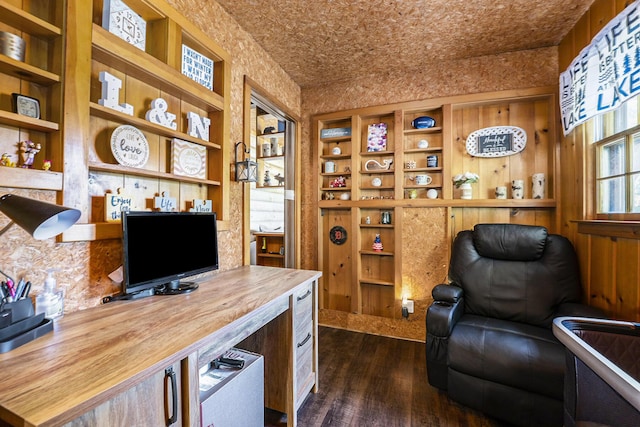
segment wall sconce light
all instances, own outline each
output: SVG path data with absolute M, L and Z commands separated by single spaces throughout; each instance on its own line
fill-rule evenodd
M 258 164 L 255 162 L 244 158 L 244 153 L 250 153 L 250 150 L 246 146 L 245 142 L 239 142 L 235 144 L 234 158 L 235 156 L 235 173 L 236 181 L 241 182 L 257 182 L 258 170 Z M 241 143 L 243 147 L 242 154 L 242 160 L 238 162 L 238 147 Z

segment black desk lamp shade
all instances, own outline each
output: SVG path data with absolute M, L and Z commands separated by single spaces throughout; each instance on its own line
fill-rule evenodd
M 4 213 L 14 223 L 24 229 L 37 240 L 44 240 L 62 233 L 70 227 L 79 219 L 81 214 L 79 210 L 27 198 L 11 194 L 7 194 L 0 197 L 0 212 Z M 11 223 L 6 227 L 0 231 L 0 235 L 10 227 Z

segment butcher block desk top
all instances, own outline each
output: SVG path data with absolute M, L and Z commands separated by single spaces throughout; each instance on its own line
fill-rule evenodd
M 217 272 L 199 283 L 199 289 L 189 294 L 166 296 L 154 296 L 133 300 L 117 301 L 68 314 L 56 322 L 53 331 L 9 352 L 0 355 L 0 368 L 3 375 L 0 391 L 0 419 L 12 423 L 31 426 L 53 426 L 68 422 L 138 384 L 164 368 L 215 342 L 224 335 L 228 336 L 230 326 L 246 324 L 247 320 L 278 305 L 287 308 L 289 298 L 298 287 L 319 279 L 321 272 L 257 266 L 244 266 L 229 271 Z

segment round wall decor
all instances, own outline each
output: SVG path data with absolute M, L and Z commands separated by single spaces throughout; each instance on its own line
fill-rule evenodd
M 119 164 L 129 167 L 141 167 L 145 165 L 149 157 L 149 145 L 143 133 L 138 129 L 130 125 L 123 125 L 116 128 L 112 133 L 110 143 L 112 153 Z
M 330 239 L 334 244 L 339 245 L 340 245 L 346 242 L 347 238 L 347 231 L 341 226 L 336 226 L 332 227 L 329 234 L 330 234 Z

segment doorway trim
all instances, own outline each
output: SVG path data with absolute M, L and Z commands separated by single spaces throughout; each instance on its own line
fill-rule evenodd
M 245 74 L 244 79 L 243 104 L 243 140 L 248 144 L 251 137 L 251 110 L 252 96 L 273 108 L 288 120 L 294 123 L 294 133 L 293 167 L 294 171 L 293 190 L 293 209 L 290 213 L 293 217 L 293 227 L 285 229 L 285 247 L 291 248 L 286 242 L 292 239 L 294 250 L 294 255 L 292 268 L 300 268 L 301 261 L 300 252 L 300 245 L 301 227 L 300 223 L 301 203 L 301 179 L 300 148 L 301 134 L 300 117 L 291 112 L 289 108 L 277 101 L 275 97 Z M 250 245 L 251 241 L 250 224 L 250 215 L 248 209 L 250 205 L 250 189 L 243 185 L 242 206 L 243 265 L 250 265 Z M 292 229 L 292 233 L 286 232 Z

